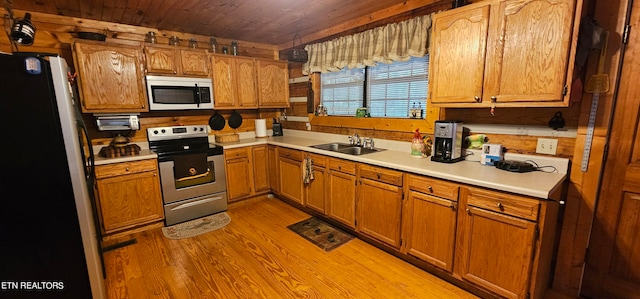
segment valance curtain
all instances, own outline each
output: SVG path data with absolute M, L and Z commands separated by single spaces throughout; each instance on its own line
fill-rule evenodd
M 398 23 L 394 23 L 355 34 L 320 43 L 306 45 L 305 49 L 308 53 L 308 60 L 303 66 L 303 74 L 307 75 L 314 72 L 320 72 L 324 73 L 338 71 L 346 67 L 350 69 L 376 65 L 377 62 L 390 63 L 397 61 L 406 61 L 412 57 L 421 57 L 426 54 L 433 14 L 418 17 Z

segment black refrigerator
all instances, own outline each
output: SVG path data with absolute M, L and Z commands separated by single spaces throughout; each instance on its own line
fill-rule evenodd
M 0 53 L 0 135 L 3 140 L 0 169 L 3 173 L 1 180 L 0 229 L 0 298 L 106 298 L 103 264 L 99 231 L 96 226 L 96 208 L 92 190 L 94 182 L 93 155 L 91 144 L 77 107 L 74 88 L 66 61 L 59 56 L 31 53 L 16 53 L 12 55 Z

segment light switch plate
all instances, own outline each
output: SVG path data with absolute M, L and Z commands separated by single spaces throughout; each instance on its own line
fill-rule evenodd
M 557 147 L 558 141 L 557 139 L 542 138 L 538 138 L 537 143 L 536 153 L 545 154 L 555 155 L 557 151 Z

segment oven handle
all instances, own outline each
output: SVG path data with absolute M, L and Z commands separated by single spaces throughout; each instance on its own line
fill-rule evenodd
M 213 197 L 196 201 L 188 203 L 183 204 L 175 207 L 170 210 L 172 211 L 178 210 L 180 209 L 187 208 L 192 206 L 209 202 L 222 199 L 222 197 L 218 196 L 217 197 Z
M 175 180 L 178 182 L 199 178 L 207 176 L 210 172 L 209 168 L 207 171 L 207 172 L 197 175 L 185 177 L 178 179 Z

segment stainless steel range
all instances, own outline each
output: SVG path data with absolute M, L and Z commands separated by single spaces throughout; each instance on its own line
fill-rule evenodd
M 207 125 L 196 125 L 192 126 L 179 126 L 148 128 L 147 130 L 150 149 L 158 154 L 159 169 L 165 213 L 165 222 L 167 226 L 227 210 L 226 180 L 222 147 L 209 144 L 208 140 Z

